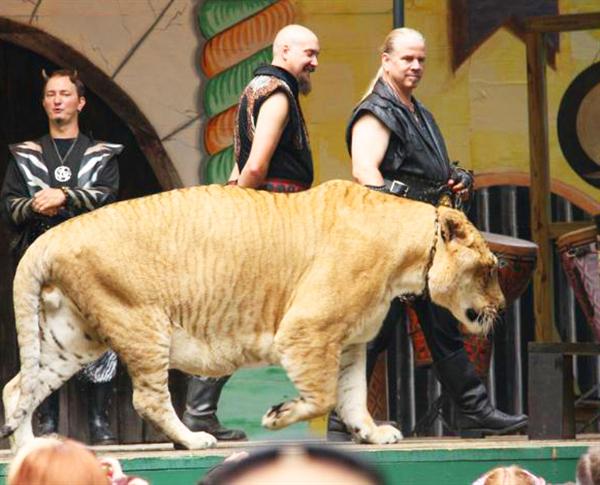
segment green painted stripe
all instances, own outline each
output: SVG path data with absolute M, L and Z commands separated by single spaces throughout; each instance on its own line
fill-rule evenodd
M 261 65 L 270 63 L 272 59 L 272 48 L 270 46 L 259 51 L 255 54 L 207 81 L 204 93 L 204 109 L 205 113 L 208 117 L 212 117 L 221 112 L 238 103 L 238 99 L 247 83 L 252 79 L 254 70 Z
M 226 183 L 233 167 L 234 160 L 233 151 L 233 147 L 229 146 L 208 158 L 205 163 L 204 180 L 205 184 L 222 184 Z
M 206 0 L 199 9 L 198 14 L 198 21 L 200 30 L 203 36 L 208 39 L 234 25 L 244 19 L 253 15 L 274 3 L 277 0 Z
M 417 485 L 439 484 L 450 485 L 464 485 L 473 481 L 485 472 L 495 467 L 516 464 L 544 478 L 550 483 L 562 483 L 574 480 L 577 461 L 581 454 L 588 450 L 586 446 L 569 445 L 565 446 L 541 446 L 536 448 L 522 447 L 454 450 L 441 448 L 433 450 L 395 450 L 383 447 L 376 450 L 365 451 L 355 448 L 351 450 L 341 445 L 338 450 L 355 454 L 368 461 L 384 475 L 388 484 Z M 174 483 L 195 483 L 213 467 L 222 462 L 224 456 L 232 453 L 231 449 L 216 450 L 216 455 L 208 456 L 204 455 L 182 454 L 175 456 L 145 457 L 141 451 L 137 457 L 119 459 L 126 474 L 144 477 L 154 485 L 170 485 Z M 7 468 L 6 463 L 0 463 L 0 485 L 5 481 Z M 277 441 L 271 441 L 271 446 L 278 446 Z

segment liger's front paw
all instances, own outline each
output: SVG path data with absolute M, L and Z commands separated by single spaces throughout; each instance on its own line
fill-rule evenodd
M 272 406 L 262 418 L 262 425 L 269 429 L 279 429 L 285 426 L 284 419 L 283 419 L 290 411 L 294 404 L 294 401 L 288 401 L 290 402 L 285 402 Z
M 402 433 L 394 427 L 390 425 L 381 425 L 379 426 L 375 426 L 371 431 L 361 430 L 354 430 L 353 435 L 355 440 L 362 443 L 377 444 L 386 444 L 397 443 L 403 439 Z
M 191 432 L 192 438 L 188 441 L 181 444 L 190 450 L 212 448 L 217 445 L 217 439 L 212 435 L 208 433 L 204 432 Z

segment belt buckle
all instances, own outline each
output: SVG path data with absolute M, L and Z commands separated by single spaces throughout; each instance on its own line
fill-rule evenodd
M 404 184 L 404 183 L 397 180 L 393 180 L 392 182 L 389 190 L 391 194 L 405 196 L 408 191 L 408 185 Z

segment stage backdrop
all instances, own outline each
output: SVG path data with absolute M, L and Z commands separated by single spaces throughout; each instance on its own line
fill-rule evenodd
M 322 48 L 319 67 L 314 76 L 314 91 L 303 103 L 315 157 L 317 181 L 350 177 L 349 163 L 344 141 L 345 122 L 377 66 L 377 48 L 392 24 L 392 0 L 200 0 L 98 1 L 43 0 L 39 2 L 4 0 L 0 5 L 0 16 L 44 30 L 76 49 L 124 89 L 152 124 L 185 185 L 222 179 L 225 168 L 211 169 L 211 157 L 229 147 L 227 124 L 240 89 L 250 75 L 252 62 L 268 60 L 271 36 L 282 23 L 295 22 L 307 25 L 320 36 Z M 451 156 L 477 172 L 528 172 L 528 155 L 525 47 L 512 26 L 514 18 L 530 15 L 590 12 L 598 8 L 596 0 L 550 0 L 526 2 L 491 0 L 485 2 L 424 0 L 405 2 L 406 24 L 422 31 L 428 40 L 427 74 L 416 94 L 434 112 L 446 136 Z M 548 70 L 550 153 L 553 177 L 565 183 L 578 194 L 596 201 L 600 192 L 580 178 L 565 161 L 557 140 L 556 117 L 562 96 L 575 76 L 598 59 L 600 31 L 566 33 L 549 40 L 550 60 L 554 67 Z

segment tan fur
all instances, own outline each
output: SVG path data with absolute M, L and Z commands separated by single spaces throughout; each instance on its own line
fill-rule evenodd
M 301 396 L 270 410 L 263 419 L 264 426 L 278 428 L 323 414 L 335 406 L 358 440 L 377 443 L 394 442 L 402 437 L 393 427 L 377 427 L 366 410 L 366 386 L 364 382 L 364 344 L 375 336 L 393 297 L 424 292 L 427 272 L 432 300 L 447 307 L 473 331 L 486 332 L 503 300 L 494 271 L 496 260 L 477 231 L 461 213 L 372 191 L 351 182 L 332 181 L 304 193 L 290 195 L 218 186 L 196 187 L 114 204 L 64 223 L 40 237 L 23 257 L 15 279 L 15 310 L 21 357 L 21 371 L 3 392 L 7 419 L 0 436 L 14 432 L 17 446 L 30 439 L 30 415 L 38 403 L 84 365 L 111 346 L 126 365 L 133 382 L 135 409 L 173 440 L 193 449 L 214 445 L 214 438 L 206 433 L 192 433 L 179 421 L 171 406 L 166 374 L 170 366 L 194 374 L 213 376 L 228 375 L 240 367 L 261 363 L 282 364 Z M 479 322 L 470 322 L 464 313 L 471 307 L 482 316 Z

